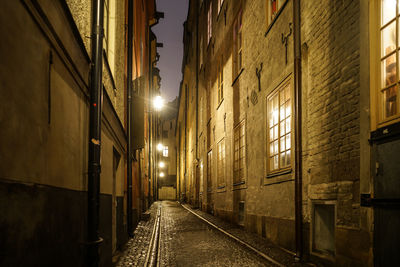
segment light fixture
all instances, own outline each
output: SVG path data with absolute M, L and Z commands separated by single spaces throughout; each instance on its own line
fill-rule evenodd
M 165 175 L 164 172 L 160 172 L 159 176 L 162 177 L 166 176 Z
M 159 166 L 160 168 L 164 168 L 165 166 L 165 164 L 162 160 L 160 163 L 159 161 Z
M 160 151 L 162 151 L 164 147 L 163 144 L 159 143 L 157 146 L 157 150 Z
M 164 101 L 162 97 L 159 95 L 157 96 L 153 99 L 153 105 L 154 109 L 158 111 L 161 110 L 164 105 Z

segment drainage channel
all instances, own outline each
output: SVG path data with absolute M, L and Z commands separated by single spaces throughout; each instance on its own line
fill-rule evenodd
M 278 266 L 283 267 L 285 266 L 267 255 L 251 245 L 235 236 L 224 230 L 216 225 L 210 221 L 201 216 L 194 212 L 189 208 L 184 205 L 181 204 L 181 206 L 190 212 L 197 217 L 216 229 L 233 239 L 242 245 L 246 247 L 254 252 L 266 260 Z
M 160 232 L 161 214 L 161 203 L 160 201 L 158 208 L 156 218 L 154 224 L 152 235 L 149 246 L 144 266 L 149 267 L 153 267 L 157 266 L 158 267 L 160 262 L 160 241 L 159 243 L 160 238 L 161 230 Z

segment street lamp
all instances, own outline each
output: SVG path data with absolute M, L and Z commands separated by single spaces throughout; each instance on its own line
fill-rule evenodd
M 159 166 L 160 168 L 164 168 L 165 166 L 165 164 L 162 160 L 160 163 L 159 161 Z
M 159 176 L 162 177 L 166 176 L 165 175 L 164 172 L 160 172 Z
M 163 144 L 159 143 L 157 146 L 157 150 L 160 151 L 162 151 L 164 148 Z
M 162 97 L 159 95 L 157 95 L 153 100 L 153 106 L 156 111 L 160 111 L 164 105 L 164 101 Z

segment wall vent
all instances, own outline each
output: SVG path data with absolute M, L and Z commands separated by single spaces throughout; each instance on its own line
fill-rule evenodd
M 312 249 L 313 252 L 330 256 L 334 256 L 335 254 L 335 204 L 330 204 L 323 203 L 319 204 L 313 204 L 313 210 Z

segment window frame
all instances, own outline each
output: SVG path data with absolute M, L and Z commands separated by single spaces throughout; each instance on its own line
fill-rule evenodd
M 207 192 L 211 192 L 212 190 L 212 165 L 213 153 L 212 149 L 208 151 L 207 156 Z
M 272 19 L 270 16 L 270 6 L 271 0 L 266 0 L 265 3 L 265 7 L 266 25 L 266 31 L 265 36 L 266 36 L 274 24 L 275 22 L 283 11 L 288 2 L 288 0 L 280 0 L 282 1 L 283 1 L 280 8 L 278 8 L 274 17 Z
M 266 98 L 266 153 L 266 166 L 267 178 L 271 178 L 278 175 L 290 173 L 292 170 L 294 162 L 294 135 L 293 104 L 293 89 L 292 78 L 293 77 L 289 76 L 280 83 Z M 283 151 L 284 153 L 290 151 L 290 162 L 288 165 L 281 167 L 281 141 L 281 137 L 289 134 L 290 140 L 290 148 Z M 281 120 L 281 110 L 280 93 L 287 89 L 288 87 L 289 93 L 289 98 L 288 100 L 284 100 L 284 105 L 290 100 L 290 118 L 285 115 L 285 119 Z M 277 96 L 278 96 L 278 112 L 277 124 L 273 124 L 272 128 L 270 126 L 270 100 Z M 282 135 L 281 128 L 281 123 L 289 119 L 290 133 L 286 132 Z M 271 162 L 273 156 L 278 156 L 278 168 L 271 170 L 270 166 Z M 271 156 L 270 146 L 272 142 L 277 142 L 278 146 L 277 153 Z M 270 140 L 270 130 L 277 125 L 277 139 Z M 286 145 L 286 139 L 285 142 Z
M 163 152 L 161 153 L 163 153 L 163 157 L 168 157 L 168 152 L 169 154 L 168 150 L 168 146 L 164 146 L 163 148 Z
M 233 50 L 234 54 L 233 61 L 233 69 L 234 77 L 238 77 L 241 72 L 243 68 L 243 11 L 244 10 L 240 9 L 236 16 L 236 17 L 233 24 Z M 240 36 L 240 42 L 238 37 L 238 36 Z
M 247 175 L 247 149 L 246 120 L 244 119 L 234 127 L 233 136 L 233 185 L 235 186 L 240 185 L 246 183 Z M 243 157 L 241 157 L 241 149 L 244 148 Z M 243 176 L 241 176 L 241 171 L 243 168 Z M 235 156 L 237 152 L 238 157 Z M 242 162 L 243 166 L 240 166 Z M 239 135 L 237 139 L 237 134 Z M 243 132 L 243 135 L 240 134 Z M 238 141 L 238 145 L 236 145 L 237 143 Z M 241 140 L 243 143 L 242 145 Z
M 210 1 L 207 13 L 207 45 L 209 45 L 211 41 L 212 37 L 212 1 Z
M 221 55 L 221 58 L 219 62 L 218 63 L 217 68 L 218 68 L 217 72 L 218 78 L 217 76 L 218 98 L 218 106 L 224 99 L 223 90 L 223 86 L 224 80 L 223 82 L 224 77 L 223 72 L 224 71 L 223 64 L 223 55 Z
M 382 0 L 375 0 L 370 5 L 370 94 L 371 116 L 371 130 L 373 131 L 379 128 L 387 126 L 395 123 L 400 122 L 400 68 L 399 64 L 400 54 L 400 1 L 397 0 L 396 5 L 397 7 L 395 16 L 393 19 L 386 21 L 384 25 L 382 25 Z M 396 34 L 394 51 L 382 56 L 382 31 L 389 28 L 392 23 L 395 23 Z M 393 56 L 395 54 L 396 68 L 396 81 L 389 85 L 383 85 L 383 79 L 382 66 L 383 62 Z M 395 105 L 397 110 L 394 115 L 385 118 L 385 111 L 386 105 L 383 92 L 397 86 Z
M 225 187 L 226 185 L 225 177 L 226 161 L 226 155 L 225 150 L 226 152 L 225 142 L 225 138 L 222 138 L 217 144 L 217 183 L 218 189 L 221 189 Z

